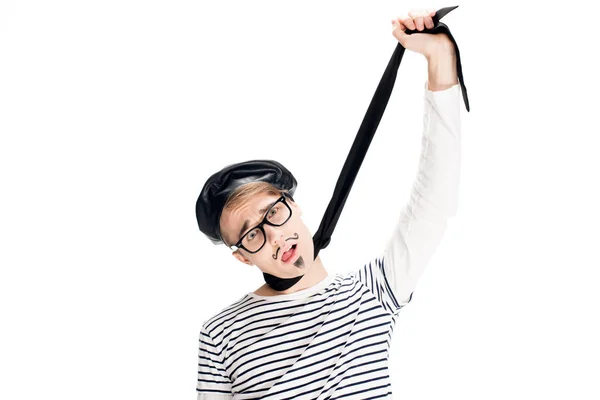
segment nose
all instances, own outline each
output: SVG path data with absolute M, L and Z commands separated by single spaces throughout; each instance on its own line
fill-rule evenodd
M 276 234 L 275 236 L 276 238 L 273 245 L 281 247 L 282 249 L 285 248 L 285 239 L 283 235 L 279 235 L 278 239 Z
M 277 231 L 279 230 L 275 229 L 274 229 L 267 233 L 267 234 L 272 237 L 271 244 L 272 242 L 273 246 L 280 247 L 283 249 L 285 248 L 286 244 L 285 238 L 283 234 Z M 272 228 L 276 228 L 274 227 L 269 227 Z

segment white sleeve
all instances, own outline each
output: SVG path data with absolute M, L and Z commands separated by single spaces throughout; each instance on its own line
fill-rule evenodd
M 459 84 L 442 91 L 430 91 L 425 81 L 422 147 L 417 176 L 414 181 L 409 201 L 403 208 L 396 226 L 385 248 L 383 258 L 383 272 L 400 306 L 407 304 L 410 300 L 418 280 L 443 237 L 448 219 L 456 214 L 457 210 L 461 157 L 460 109 L 461 95 Z
M 223 358 L 221 349 L 216 345 L 205 326 L 203 325 L 200 334 L 199 341 L 198 364 L 197 400 L 227 400 L 232 399 L 232 384 L 230 380 L 223 364 Z
M 229 400 L 233 399 L 232 395 L 228 394 L 214 394 L 198 393 L 197 395 L 197 399 L 195 400 Z
M 197 395 L 197 399 L 195 400 L 229 400 L 233 399 L 232 395 L 228 394 L 214 394 L 198 393 Z

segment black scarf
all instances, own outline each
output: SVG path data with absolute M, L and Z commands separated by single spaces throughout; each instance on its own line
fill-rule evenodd
M 320 250 L 328 246 L 333 232 L 359 170 L 385 110 L 395 83 L 398 68 L 402 59 L 405 49 L 399 42 L 386 68 L 365 115 L 341 172 L 335 187 L 334 192 L 317 231 L 313 237 L 314 255 L 315 260 Z M 470 111 L 466 87 L 464 82 L 458 46 L 447 25 L 438 20 L 459 6 L 440 8 L 432 18 L 435 27 L 430 29 L 426 28 L 422 31 L 406 29 L 407 34 L 419 33 L 438 34 L 442 33 L 447 35 L 453 43 L 456 51 L 457 72 L 466 109 Z M 274 290 L 281 291 L 287 290 L 298 282 L 304 275 L 292 278 L 280 278 L 264 273 L 264 279 Z

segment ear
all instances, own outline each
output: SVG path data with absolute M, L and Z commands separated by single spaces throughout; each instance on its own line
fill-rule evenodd
M 253 265 L 251 261 L 249 260 L 237 250 L 233 252 L 232 251 L 232 255 L 239 261 L 246 264 L 251 266 Z

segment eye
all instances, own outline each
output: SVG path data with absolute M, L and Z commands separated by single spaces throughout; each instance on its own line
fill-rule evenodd
M 277 211 L 279 211 L 279 204 L 276 205 L 272 207 L 267 214 L 267 218 L 271 219 L 276 213 L 277 215 Z
M 251 232 L 247 235 L 246 236 L 247 240 L 251 240 L 256 236 L 256 232 L 254 231 Z

